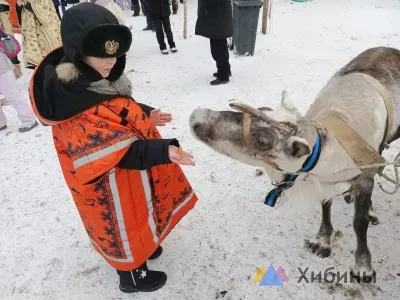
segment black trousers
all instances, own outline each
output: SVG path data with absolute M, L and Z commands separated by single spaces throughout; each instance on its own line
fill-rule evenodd
M 229 51 L 228 46 L 227 39 L 210 39 L 210 43 L 211 53 L 213 58 L 216 62 L 216 64 L 218 71 L 218 75 L 217 77 L 222 80 L 227 80 L 229 79 L 229 75 L 231 71 L 231 67 L 229 61 Z
M 131 3 L 132 3 L 131 10 L 135 11 L 134 12 L 134 13 L 139 14 L 140 12 L 140 7 L 139 0 L 132 0 Z
M 153 17 L 154 27 L 155 25 L 157 39 L 159 44 L 160 50 L 163 50 L 167 48 L 164 39 L 164 30 L 167 37 L 167 40 L 170 47 L 171 48 L 175 47 L 175 44 L 173 39 L 173 35 L 171 30 L 171 26 L 169 17 Z

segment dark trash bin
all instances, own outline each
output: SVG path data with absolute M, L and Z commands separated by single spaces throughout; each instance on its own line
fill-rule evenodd
M 239 55 L 254 55 L 255 46 L 256 40 L 260 9 L 263 5 L 263 1 L 251 0 L 232 0 L 233 6 L 233 40 L 232 40 L 234 51 Z

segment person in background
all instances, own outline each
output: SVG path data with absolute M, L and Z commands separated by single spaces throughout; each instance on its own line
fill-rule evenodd
M 10 7 L 9 3 L 5 0 L 0 0 L 0 25 L 8 35 L 10 35 L 14 37 L 13 28 L 10 17 Z M 22 72 L 20 62 L 17 56 L 15 56 L 12 60 L 14 67 L 13 71 L 15 76 L 17 79 L 21 77 L 22 76 Z
M 143 8 L 143 12 L 146 17 L 147 27 L 142 30 L 146 31 L 155 31 L 155 26 L 152 19 L 149 8 L 149 0 L 142 0 Z
M 61 8 L 62 14 L 64 14 L 66 10 L 66 8 L 68 4 L 66 0 L 62 0 L 60 1 L 61 3 Z
M 139 16 L 140 14 L 141 7 L 139 3 L 139 0 L 132 0 L 132 3 L 131 10 L 134 11 L 133 17 Z M 143 8 L 142 9 L 143 11 Z
M 169 3 L 172 4 L 172 14 L 175 15 L 177 14 L 178 10 L 178 0 L 169 0 Z
M 16 5 L 18 20 L 21 27 L 22 35 L 22 50 L 26 68 L 34 69 L 39 62 L 49 53 L 55 49 L 61 46 L 60 25 L 60 19 L 57 13 L 52 0 L 32 0 L 28 1 L 24 0 L 17 0 Z
M 57 14 L 60 20 L 61 20 L 61 17 L 59 9 L 60 5 L 60 0 L 52 0 Z
M 14 66 L 6 55 L 0 50 L 0 92 L 5 96 L 7 101 L 16 111 L 18 117 L 22 124 L 19 128 L 19 132 L 25 132 L 29 131 L 38 125 L 31 107 L 21 91 L 19 91 L 16 85 L 16 79 L 13 72 Z M 7 119 L 2 109 L 2 107 L 0 104 L 0 131 L 7 129 Z
M 231 67 L 229 61 L 229 52 L 227 38 L 232 37 L 232 6 L 230 0 L 220 0 L 216 1 L 202 0 L 198 0 L 198 18 L 196 23 L 195 34 L 205 37 L 210 39 L 211 54 L 216 63 L 217 68 L 217 72 L 212 75 L 217 78 L 209 83 L 212 85 L 217 85 L 229 83 L 229 78 L 231 75 Z
M 131 0 L 116 0 L 118 4 L 122 10 L 125 10 L 126 7 L 125 6 L 126 2 L 127 3 L 129 8 L 130 7 L 132 6 Z
M 171 26 L 169 17 L 171 13 L 169 4 L 167 0 L 150 0 L 150 14 L 155 26 L 157 39 L 162 54 L 166 55 L 168 52 L 165 42 L 164 37 L 164 30 L 167 37 L 167 40 L 172 53 L 176 53 L 177 51 L 175 43 L 173 38 L 173 34 L 171 30 Z

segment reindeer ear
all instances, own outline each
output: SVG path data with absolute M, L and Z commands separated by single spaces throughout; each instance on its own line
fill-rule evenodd
M 286 90 L 284 90 L 282 94 L 281 107 L 292 114 L 297 115 L 295 116 L 300 116 L 300 114 L 298 110 L 291 100 L 290 101 L 289 96 Z
M 297 158 L 299 158 L 306 155 L 310 155 L 311 153 L 311 148 L 308 142 L 304 139 L 296 136 L 291 136 L 286 142 L 286 144 L 284 150 L 286 154 L 290 157 Z

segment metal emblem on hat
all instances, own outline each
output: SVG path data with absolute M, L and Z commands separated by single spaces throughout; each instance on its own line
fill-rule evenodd
M 112 55 L 116 53 L 119 47 L 119 43 L 113 40 L 114 41 L 107 41 L 105 44 L 105 49 L 108 54 Z

